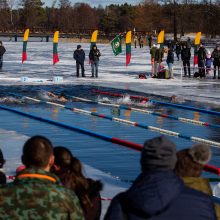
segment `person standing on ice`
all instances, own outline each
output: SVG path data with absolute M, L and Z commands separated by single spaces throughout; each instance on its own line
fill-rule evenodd
M 155 61 L 155 57 L 157 48 L 155 44 L 153 44 L 153 46 L 150 51 L 151 57 L 152 72 L 152 77 L 154 77 L 157 73 L 157 62 Z
M 101 55 L 100 51 L 98 50 L 96 45 L 93 45 L 91 51 L 90 49 L 89 58 L 91 62 L 92 74 L 91 78 L 92 77 L 94 77 L 98 78 L 98 72 L 99 58 Z
M 77 45 L 77 49 L 74 52 L 73 57 L 76 61 L 76 67 L 77 77 L 79 77 L 79 69 L 81 68 L 82 77 L 85 77 L 84 71 L 85 73 L 84 65 L 85 57 L 85 53 L 81 46 L 82 45 Z
M 184 77 L 188 76 L 187 75 L 187 66 L 188 68 L 188 75 L 190 79 L 191 75 L 190 68 L 190 64 L 191 52 L 189 48 L 188 49 L 186 45 L 183 45 L 183 47 L 181 51 L 181 58 L 183 63 L 184 71 Z
M 173 67 L 174 59 L 174 55 L 172 47 L 170 47 L 169 49 L 168 47 L 168 52 L 167 59 L 166 60 L 169 72 L 169 78 L 172 78 L 173 80 Z
M 218 72 L 218 79 L 220 79 L 220 74 L 219 70 L 220 66 L 220 46 L 216 46 L 216 47 L 212 53 L 211 55 L 214 60 L 213 62 L 214 68 L 214 74 L 213 79 L 216 79 L 216 69 Z
M 206 54 L 206 50 L 201 42 L 198 50 L 198 62 L 199 74 L 200 78 L 204 78 L 203 77 L 205 78 L 206 74 L 205 73 L 205 64 Z
M 0 71 L 2 69 L 3 63 L 3 56 L 6 51 L 5 47 L 3 45 L 2 41 L 0 41 Z

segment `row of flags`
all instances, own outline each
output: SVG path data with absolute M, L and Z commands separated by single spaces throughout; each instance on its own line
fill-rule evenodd
M 123 36 L 121 35 L 117 35 L 111 42 L 111 44 L 112 50 L 115 56 L 119 55 L 122 51 L 122 40 Z M 132 35 L 132 31 L 128 31 L 126 34 L 125 40 L 126 46 L 126 60 L 125 64 L 127 67 L 131 60 L 131 47 Z M 53 65 L 55 65 L 58 61 L 59 63 L 58 49 L 57 51 L 58 46 L 59 36 L 59 31 L 54 32 L 53 43 Z M 27 44 L 29 36 L 29 29 L 26 29 L 24 35 L 23 42 L 22 63 L 22 65 L 26 59 L 27 61 Z M 195 40 L 194 45 L 195 50 L 194 51 L 194 65 L 198 64 L 198 49 L 200 42 L 201 36 L 201 32 L 197 32 Z M 90 49 L 95 45 L 96 45 L 98 33 L 98 30 L 95 30 L 92 34 L 90 44 Z M 161 47 L 164 43 L 164 35 L 165 33 L 163 29 L 158 35 L 157 39 L 157 43 L 161 45 Z

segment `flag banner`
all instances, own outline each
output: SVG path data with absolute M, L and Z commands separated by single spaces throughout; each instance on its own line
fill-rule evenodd
M 90 49 L 91 50 L 94 45 L 96 45 L 98 33 L 98 30 L 94 30 L 96 31 L 93 31 L 91 38 Z M 89 64 L 91 64 L 91 60 L 89 58 Z
M 27 61 L 27 51 L 26 53 L 27 49 L 27 44 L 29 36 L 29 29 L 26 29 L 24 35 L 23 40 L 23 44 L 22 59 L 22 65 L 26 59 Z
M 194 44 L 197 45 L 201 44 L 200 43 L 201 36 L 201 32 L 198 32 L 196 35 Z
M 131 58 L 131 31 L 128 31 L 126 35 L 126 65 L 127 67 L 130 62 Z
M 161 31 L 160 32 L 158 35 L 157 42 L 159 44 L 163 44 L 164 42 L 164 30 L 163 30 Z
M 111 42 L 112 50 L 115 56 L 116 56 L 122 52 L 121 37 L 120 36 L 116 36 Z
M 57 31 L 54 33 L 53 44 L 53 65 L 55 65 L 58 61 L 59 63 L 58 50 L 57 52 L 59 37 L 59 31 Z
M 201 37 L 201 32 L 198 32 L 196 35 L 194 43 L 194 66 L 197 65 L 198 65 L 198 48 L 200 43 Z

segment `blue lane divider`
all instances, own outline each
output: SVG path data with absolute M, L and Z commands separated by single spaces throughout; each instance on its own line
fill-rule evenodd
M 98 133 L 82 128 L 76 126 L 70 125 L 60 122 L 56 121 L 46 118 L 41 117 L 33 114 L 23 112 L 19 110 L 0 105 L 0 109 L 2 109 L 8 111 L 27 117 L 40 121 L 55 125 L 61 127 L 81 133 L 98 138 L 106 141 L 119 144 L 119 145 L 126 146 L 133 149 L 140 151 L 142 150 L 143 146 L 139 144 L 125 140 L 114 137 L 107 136 L 102 134 Z
M 188 106 L 166 102 L 156 100 L 152 100 L 148 98 L 140 96 L 134 96 L 130 95 L 131 100 L 132 99 L 141 100 L 145 100 L 149 102 L 156 103 L 166 106 L 170 106 L 171 107 L 185 109 L 200 112 L 213 115 L 217 115 L 220 116 L 220 112 L 198 108 L 192 106 Z M 120 94 L 108 92 L 104 91 L 96 90 L 94 92 L 99 94 L 110 95 L 108 96 L 119 97 L 123 97 L 126 95 L 124 94 Z
M 176 108 L 185 109 L 195 111 L 204 113 L 214 115 L 220 116 L 220 112 L 209 110 L 198 108 L 190 106 L 186 106 L 178 104 L 171 103 L 167 102 L 165 102 L 154 100 L 148 100 L 153 103 L 157 103 L 165 106 L 168 106 Z

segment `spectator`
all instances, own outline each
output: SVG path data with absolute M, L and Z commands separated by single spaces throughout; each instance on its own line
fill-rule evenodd
M 121 220 L 125 219 L 134 220 L 142 220 L 146 219 L 157 220 L 167 219 L 172 220 L 212 220 L 216 219 L 213 202 L 211 197 L 203 193 L 185 186 L 182 181 L 174 172 L 176 161 L 176 145 L 164 136 L 160 136 L 152 139 L 145 142 L 141 155 L 140 163 L 141 163 L 142 172 L 136 179 L 130 188 L 125 192 L 119 194 L 113 198 L 105 216 L 105 220 Z
M 187 186 L 200 191 L 209 195 L 212 195 L 212 190 L 209 183 L 208 179 L 202 178 L 200 177 L 202 173 L 205 164 L 206 164 L 210 161 L 211 157 L 211 151 L 209 146 L 202 144 L 196 144 L 189 148 L 185 149 L 178 152 L 177 153 L 177 161 L 175 169 L 176 174 L 182 178 L 184 182 Z M 217 204 L 215 204 L 215 208 L 218 219 L 220 219 L 220 206 Z
M 84 60 L 85 62 L 85 53 L 81 46 L 82 45 L 77 45 L 77 49 L 74 52 L 73 57 L 76 61 L 76 67 L 77 77 L 79 77 L 79 70 L 81 67 L 81 71 L 82 77 L 85 77 Z
M 152 72 L 152 77 L 156 76 L 157 72 L 157 62 L 155 61 L 155 57 L 157 48 L 155 44 L 153 44 L 153 46 L 150 51 L 151 57 Z
M 211 72 L 211 68 L 212 60 L 211 53 L 208 49 L 206 56 L 205 63 L 206 70 L 206 74 L 210 74 Z
M 216 70 L 218 70 L 218 79 L 220 79 L 220 74 L 219 70 L 220 66 L 220 46 L 216 46 L 216 47 L 212 53 L 212 55 L 211 55 L 214 60 L 213 62 L 214 68 L 214 75 L 213 79 L 216 79 Z
M 139 46 L 141 48 L 143 48 L 143 44 L 144 42 L 142 35 L 140 34 L 138 38 Z
M 102 183 L 99 181 L 95 181 L 91 179 L 85 177 L 83 174 L 82 166 L 79 160 L 75 157 L 72 154 L 67 148 L 63 147 L 54 147 L 54 153 L 55 159 L 54 170 L 55 174 L 60 178 L 63 185 L 69 189 L 73 190 L 79 198 L 81 206 L 83 209 L 86 220 L 96 220 L 100 219 L 101 211 L 101 198 L 99 193 L 102 188 Z
M 168 48 L 168 53 L 166 62 L 167 62 L 169 73 L 169 78 L 173 78 L 173 67 L 174 59 L 174 55 L 172 47 Z
M 78 198 L 73 192 L 61 186 L 59 179 L 49 171 L 54 162 L 53 147 L 50 141 L 46 138 L 42 136 L 35 136 L 26 141 L 23 147 L 22 163 L 27 167 L 16 176 L 14 182 L 8 184 L 0 188 L 0 219 L 58 219 L 56 220 L 66 219 L 79 220 L 84 219 Z
M 150 49 L 152 45 L 152 36 L 151 33 L 148 37 L 148 43 Z
M 201 42 L 198 50 L 198 62 L 199 74 L 200 78 L 205 78 L 206 74 L 205 73 L 205 63 L 206 55 L 206 51 L 202 43 Z
M 137 41 L 138 39 L 136 34 L 134 34 L 134 45 L 136 49 L 137 43 Z
M 181 58 L 183 63 L 184 71 L 184 75 L 186 78 L 187 74 L 187 65 L 188 67 L 188 74 L 189 78 L 191 77 L 190 66 L 190 62 L 191 54 L 190 49 L 187 48 L 186 45 L 183 45 L 183 47 L 181 53 Z
M 191 50 L 191 40 L 189 36 L 186 43 L 186 47 L 190 50 Z
M 3 64 L 3 56 L 6 51 L 5 47 L 3 45 L 2 41 L 0 41 L 0 70 L 2 70 Z
M 157 44 L 157 48 L 155 54 L 155 62 L 156 76 L 153 77 L 157 77 L 157 73 L 159 72 L 161 64 L 163 60 L 164 52 L 164 50 L 161 46 L 160 48 L 160 44 Z
M 6 176 L 3 169 L 3 165 L 5 164 L 5 160 L 2 152 L 0 148 L 0 184 L 6 184 L 7 180 L 6 181 Z
M 92 49 L 91 50 L 90 49 L 89 58 L 91 62 L 92 74 L 91 78 L 92 77 L 96 76 L 97 79 L 98 77 L 98 70 L 99 62 L 99 58 L 101 55 L 100 51 L 98 50 L 96 45 L 93 45 Z
M 179 61 L 179 57 L 181 53 L 181 46 L 179 42 L 177 40 L 175 50 L 178 61 Z

